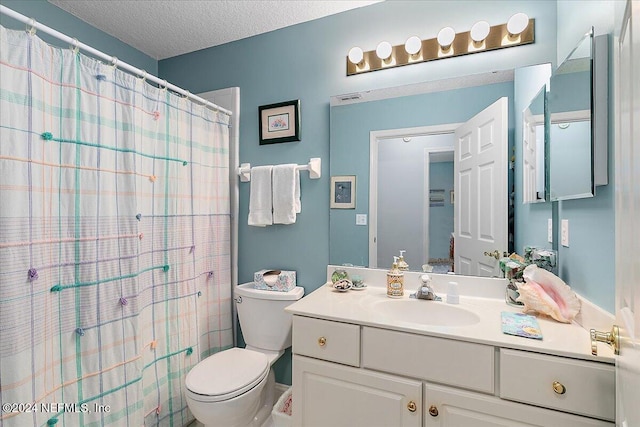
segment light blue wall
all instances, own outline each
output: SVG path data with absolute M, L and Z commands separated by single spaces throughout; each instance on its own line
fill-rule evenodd
M 158 62 L 152 58 L 111 36 L 101 31 L 44 0 L 2 0 L 1 4 L 23 15 L 33 19 L 62 33 L 94 48 L 108 55 L 115 56 L 121 60 L 141 69 L 146 70 L 149 74 L 156 75 L 158 71 Z M 24 30 L 26 25 L 4 15 L 0 15 L 0 24 L 7 28 L 13 29 Z M 48 43 L 60 47 L 67 47 L 64 43 L 40 31 L 38 36 Z
M 596 197 L 558 202 L 558 220 L 569 219 L 569 247 L 558 246 L 559 274 L 578 293 L 609 312 L 615 312 L 615 240 L 614 236 L 615 216 L 614 148 L 613 57 L 613 37 L 609 35 L 609 130 L 608 159 L 609 185 L 596 187 Z M 561 0 L 557 2 L 558 37 L 558 58 L 564 58 L 578 42 L 589 27 L 593 26 L 596 35 L 613 33 L 615 8 L 625 2 L 611 1 L 577 2 L 570 0 Z M 627 253 L 620 256 L 634 256 Z
M 241 87 L 240 142 L 240 161 L 258 165 L 294 162 L 303 164 L 311 157 L 322 157 L 322 179 L 312 181 L 301 175 L 302 211 L 296 224 L 287 226 L 272 226 L 261 229 L 247 226 L 249 184 L 240 184 L 239 277 L 240 282 L 251 280 L 253 271 L 267 267 L 297 269 L 299 282 L 309 293 L 324 282 L 329 255 L 329 96 L 339 94 L 513 68 L 520 66 L 554 61 L 556 56 L 556 2 L 537 1 L 386 1 L 377 4 L 196 52 L 160 61 L 159 70 L 161 77 L 195 93 L 235 86 Z M 366 50 L 374 49 L 382 38 L 394 44 L 403 44 L 407 37 L 416 34 L 424 38 L 435 37 L 443 25 L 451 25 L 460 31 L 467 31 L 477 20 L 485 19 L 492 23 L 505 23 L 512 14 L 521 11 L 536 19 L 536 42 L 530 45 L 403 67 L 391 70 L 346 77 L 346 54 L 351 47 L 359 45 Z M 293 99 L 301 99 L 302 141 L 268 146 L 258 146 L 258 106 Z M 290 363 L 285 356 L 277 368 L 277 381 L 290 382 Z

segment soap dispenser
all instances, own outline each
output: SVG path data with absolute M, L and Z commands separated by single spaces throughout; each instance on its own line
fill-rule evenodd
M 409 270 L 409 266 L 407 262 L 404 259 L 404 253 L 407 251 L 405 250 L 400 250 L 400 255 L 398 259 L 398 269 L 402 271 L 406 271 Z
M 404 273 L 398 269 L 398 257 L 394 257 L 394 261 L 391 268 L 387 273 L 387 296 L 391 298 L 401 298 L 404 294 Z

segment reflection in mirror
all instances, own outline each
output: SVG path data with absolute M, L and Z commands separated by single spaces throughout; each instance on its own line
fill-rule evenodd
M 329 263 L 335 265 L 347 264 L 388 269 L 400 250 L 406 250 L 404 257 L 412 271 L 421 270 L 423 265 L 432 262 L 439 272 L 449 268 L 449 250 L 453 221 L 452 215 L 445 218 L 445 213 L 455 207 L 455 195 L 451 193 L 454 184 L 438 183 L 431 173 L 442 167 L 445 162 L 425 162 L 424 147 L 416 146 L 417 154 L 410 154 L 411 160 L 419 161 L 417 176 L 409 176 L 409 168 L 382 163 L 402 154 L 400 150 L 411 147 L 423 133 L 415 132 L 415 128 L 432 127 L 448 128 L 445 133 L 452 137 L 455 128 L 504 96 L 513 101 L 513 70 L 508 70 L 406 86 L 332 97 L 330 115 L 330 175 L 356 175 L 358 180 L 358 192 L 356 196 L 356 210 L 330 209 Z M 391 218 L 378 220 L 370 211 L 370 193 L 381 200 L 377 204 L 389 207 Z M 389 154 L 380 154 L 372 148 L 373 134 L 385 134 L 379 140 L 394 138 L 394 131 L 396 142 L 384 141 L 389 144 Z M 370 181 L 371 167 L 390 173 L 388 177 Z M 386 247 L 382 247 L 385 232 L 397 238 L 409 236 Z M 355 214 L 368 214 L 369 221 L 366 227 L 355 225 Z M 376 185 L 387 180 L 394 180 L 381 191 Z M 406 196 L 419 185 L 419 196 Z M 511 136 L 513 134 L 513 114 L 509 114 Z M 430 185 L 425 187 L 427 166 L 428 164 Z M 402 142 L 402 137 L 413 137 L 409 143 Z M 509 221 L 508 234 L 512 233 L 513 221 Z M 511 247 L 499 249 L 512 251 Z M 509 237 L 509 246 L 514 242 Z M 400 230 L 407 225 L 407 231 Z M 415 133 L 407 133 L 410 128 Z M 375 237 L 370 237 L 370 229 Z
M 545 120 L 549 117 L 546 113 L 546 86 L 543 86 L 523 113 L 523 203 L 533 203 L 544 202 L 548 200 L 548 193 L 547 186 L 548 182 L 547 175 L 548 168 L 546 163 L 547 156 L 545 150 L 547 146 L 544 142 L 549 139 L 546 135 L 547 126 Z
M 454 185 L 453 152 L 455 137 L 453 133 L 407 136 L 400 138 L 386 138 L 378 140 L 378 165 L 372 165 L 377 171 L 377 204 L 369 208 L 377 210 L 377 237 L 371 243 L 374 247 L 369 260 L 369 266 L 384 268 L 393 257 L 398 255 L 398 249 L 406 250 L 405 260 L 413 270 L 420 270 L 425 262 L 433 267 L 433 272 L 444 273 L 452 270 L 452 260 L 450 256 L 450 247 L 454 224 L 453 220 L 454 216 L 451 194 Z
M 589 31 L 572 52 L 553 74 L 550 80 L 548 98 L 548 112 L 550 117 L 549 140 L 549 165 L 550 197 L 551 201 L 591 197 L 595 194 L 595 187 L 593 171 L 594 161 L 594 142 L 592 136 L 592 85 L 593 31 Z

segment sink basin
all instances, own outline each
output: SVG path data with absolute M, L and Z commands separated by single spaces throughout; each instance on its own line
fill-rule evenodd
M 388 299 L 383 301 L 379 301 L 373 304 L 373 308 L 374 312 L 396 321 L 436 326 L 466 326 L 475 324 L 479 322 L 480 318 L 474 313 L 462 308 L 440 302 L 430 301 L 424 301 L 412 299 Z

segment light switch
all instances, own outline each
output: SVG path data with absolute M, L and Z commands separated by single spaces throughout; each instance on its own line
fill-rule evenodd
M 367 225 L 367 214 L 356 214 L 356 225 Z
M 564 218 L 561 222 L 561 242 L 562 246 L 569 247 L 569 221 L 565 219 Z
M 547 232 L 548 234 L 547 239 L 549 243 L 552 243 L 553 241 L 553 222 L 552 218 L 548 218 L 548 228 Z

